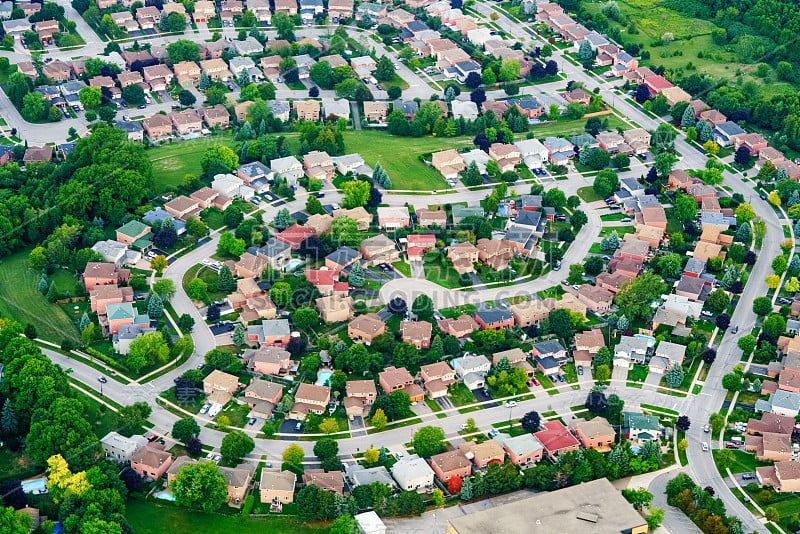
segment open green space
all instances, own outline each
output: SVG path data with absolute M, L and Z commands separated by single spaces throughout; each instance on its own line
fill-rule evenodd
M 530 130 L 538 140 L 550 136 L 555 136 L 566 137 L 585 132 L 586 118 L 571 120 L 561 120 L 554 122 L 549 122 L 538 125 L 533 125 Z M 608 129 L 613 131 L 620 127 L 629 129 L 629 125 L 613 114 L 599 116 L 600 120 L 608 120 Z
M 193 174 L 198 175 L 202 172 L 201 163 L 202 156 L 208 148 L 218 144 L 233 146 L 234 142 L 230 131 L 226 131 L 216 135 L 195 139 L 176 142 L 155 147 L 148 149 L 147 153 L 153 165 L 153 173 L 156 178 L 159 191 L 163 191 L 181 184 L 186 174 Z
M 470 137 L 441 138 L 428 136 L 417 138 L 393 136 L 383 131 L 362 131 L 344 131 L 344 140 L 346 153 L 360 153 L 367 165 L 374 166 L 378 161 L 389 175 L 394 189 L 423 191 L 443 189 L 449 187 L 437 170 L 420 161 L 419 156 L 423 154 L 441 151 L 453 148 L 458 149 L 473 145 Z
M 131 500 L 126 504 L 126 518 L 136 534 L 160 534 L 167 532 L 174 534 L 218 534 L 224 532 L 236 532 L 240 534 L 261 534 L 265 532 L 272 532 L 286 534 L 306 534 L 327 532 L 327 528 L 307 525 L 295 517 L 280 516 L 246 519 L 238 516 L 205 513 L 164 504 Z
M 50 303 L 38 289 L 40 273 L 28 267 L 28 249 L 4 258 L 0 264 L 0 316 L 14 319 L 23 324 L 35 324 L 39 338 L 59 343 L 64 339 L 69 339 L 75 342 L 79 341 L 79 333 L 76 326 L 58 305 Z M 56 273 L 58 291 L 74 290 L 76 280 L 65 271 Z M 72 285 L 61 289 L 59 281 L 65 283 L 68 278 Z
M 208 299 L 207 303 L 224 299 L 226 294 L 216 290 L 216 284 L 219 277 L 217 273 L 211 269 L 199 264 L 188 269 L 184 275 L 182 282 L 185 291 L 190 282 L 196 278 L 199 278 L 205 281 L 208 286 Z
M 764 84 L 764 80 L 754 75 L 757 63 L 747 64 L 741 63 L 735 52 L 735 47 L 716 44 L 711 37 L 711 32 L 719 27 L 712 22 L 686 15 L 669 8 L 667 0 L 623 0 L 616 3 L 626 20 L 625 28 L 616 21 L 608 20 L 610 26 L 619 28 L 624 32 L 624 44 L 635 43 L 652 54 L 649 60 L 640 61 L 640 65 L 664 66 L 669 72 L 684 71 L 701 72 L 716 79 L 740 77 L 742 82 L 753 81 L 759 84 Z M 777 82 L 770 76 L 769 91 L 777 94 L 792 88 L 789 84 Z M 604 4 L 591 2 L 582 2 L 581 7 L 593 15 L 600 12 Z M 664 44 L 661 38 L 666 34 L 671 34 L 674 39 Z M 631 27 L 635 27 L 635 33 L 630 31 Z

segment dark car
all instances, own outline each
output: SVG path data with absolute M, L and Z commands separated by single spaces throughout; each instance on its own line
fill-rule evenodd
M 98 377 L 98 379 L 99 382 L 104 384 L 107 383 L 107 378 L 102 376 Z

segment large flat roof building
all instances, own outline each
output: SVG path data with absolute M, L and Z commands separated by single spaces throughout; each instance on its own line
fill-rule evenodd
M 605 478 L 551 492 L 541 493 L 528 498 L 448 520 L 446 534 L 551 534 L 557 532 L 569 533 L 590 532 L 594 534 L 645 534 L 648 529 L 645 519 L 632 508 L 617 489 Z

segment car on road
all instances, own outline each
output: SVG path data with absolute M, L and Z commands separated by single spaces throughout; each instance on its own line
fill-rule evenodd
M 101 377 L 98 377 L 98 381 L 101 383 L 107 383 L 107 378 L 103 376 L 99 376 Z
M 767 195 L 763 194 L 760 194 L 759 197 L 762 200 L 767 200 Z
M 709 451 L 709 446 L 707 442 L 702 442 L 702 450 L 705 452 Z
M 491 429 L 487 434 L 487 436 L 491 439 L 492 439 L 498 435 L 499 431 L 495 429 Z
M 730 333 L 734 334 L 738 333 L 739 328 L 737 327 L 739 326 L 735 326 L 730 329 Z
M 561 284 L 567 286 L 565 285 L 569 285 L 569 282 L 566 280 L 561 280 Z
M 703 429 L 705 433 L 709 433 L 711 430 L 711 429 L 710 425 L 706 424 L 703 428 Z
M 602 256 L 602 258 L 604 261 L 610 261 L 611 257 L 607 255 Z
M 516 406 L 517 404 L 517 402 L 515 401 L 507 401 L 505 405 L 506 405 L 506 407 L 512 408 Z
M 465 430 L 467 428 L 467 424 L 466 423 L 462 423 L 460 427 L 460 430 Z
M 138 106 L 138 110 L 139 109 L 141 110 L 146 109 L 147 105 L 146 104 L 142 104 Z
M 553 270 L 556 271 L 560 270 L 561 268 L 561 260 L 557 261 L 553 267 Z

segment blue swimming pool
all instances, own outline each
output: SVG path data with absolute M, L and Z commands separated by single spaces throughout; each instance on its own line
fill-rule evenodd
M 175 497 L 174 496 L 171 492 L 167 491 L 162 491 L 155 494 L 154 493 L 155 498 L 163 500 L 165 500 L 173 502 L 175 501 Z
M 26 480 L 21 483 L 23 491 L 26 493 L 42 493 L 46 488 L 47 478 L 38 478 L 36 479 Z
M 315 385 L 324 386 L 330 386 L 330 376 L 334 373 L 329 370 L 320 370 L 318 373 L 318 378 Z
M 286 266 L 286 272 L 292 272 L 304 263 L 303 261 L 295 258 L 295 259 L 290 260 L 290 261 Z
M 649 348 L 650 347 L 651 348 L 655 345 L 655 341 L 656 341 L 654 337 L 642 334 L 635 334 L 634 337 L 643 339 L 647 340 Z

